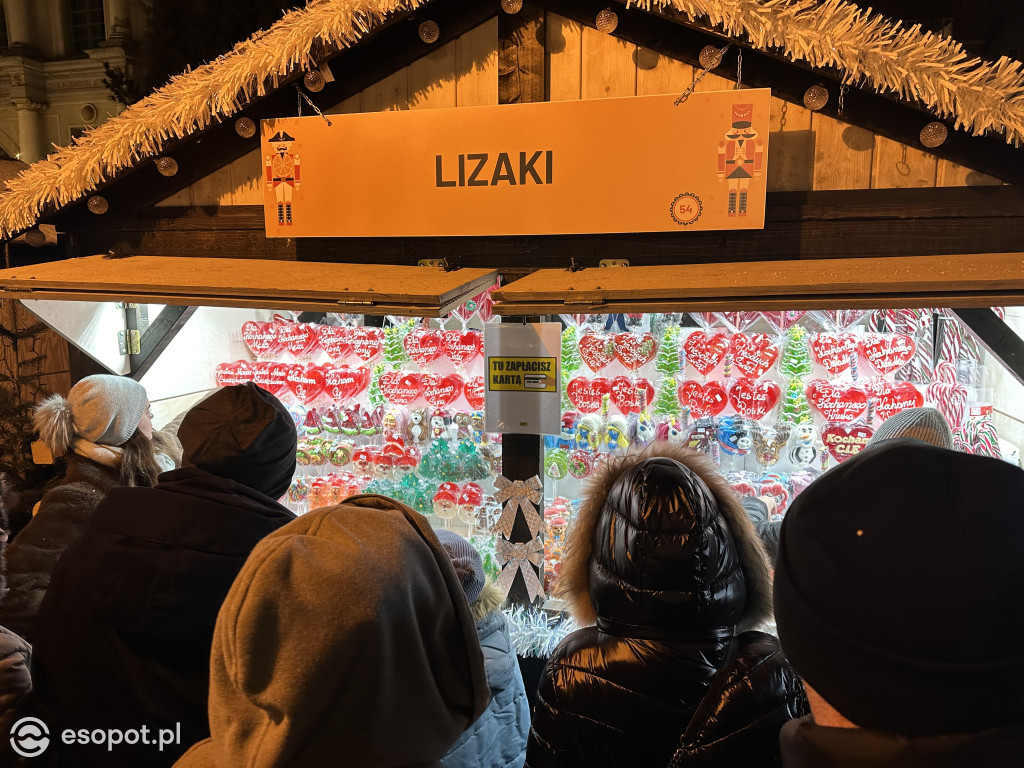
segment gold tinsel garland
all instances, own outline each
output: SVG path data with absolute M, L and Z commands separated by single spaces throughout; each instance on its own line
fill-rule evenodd
M 956 127 L 979 136 L 988 130 L 1003 134 L 1007 142 L 1019 145 L 1024 139 L 1024 73 L 1020 62 L 1004 56 L 993 63 L 969 56 L 958 41 L 923 30 L 919 24 L 909 26 L 843 0 L 623 0 L 627 6 L 637 6 L 646 10 L 671 8 L 688 16 L 701 26 L 721 28 L 727 36 L 748 40 L 752 47 L 763 50 L 779 50 L 793 60 L 803 60 L 815 67 L 832 67 L 842 71 L 845 84 L 870 87 L 877 91 L 894 93 L 903 99 L 921 103 L 941 118 L 951 119 Z
M 304 9 L 289 12 L 266 31 L 259 32 L 212 62 L 176 76 L 164 86 L 74 141 L 73 145 L 60 148 L 7 182 L 8 191 L 0 195 L 0 236 L 6 237 L 35 223 L 44 207 L 67 205 L 140 160 L 157 155 L 168 140 L 186 137 L 234 114 L 253 98 L 263 96 L 295 71 L 317 66 L 310 53 L 315 40 L 330 51 L 350 47 L 392 13 L 416 9 L 428 0 L 311 0 Z
M 0 236 L 5 237 L 33 225 L 45 206 L 63 206 L 78 199 L 129 166 L 159 153 L 168 139 L 182 138 L 234 114 L 253 97 L 263 96 L 296 70 L 315 67 L 310 51 L 317 40 L 329 51 L 352 46 L 390 14 L 415 9 L 430 0 L 311 0 L 304 9 L 290 12 L 268 30 L 254 35 L 217 60 L 172 78 L 168 84 L 7 182 L 10 191 L 0 195 Z M 815 67 L 833 67 L 843 71 L 845 83 L 896 93 L 902 98 L 923 103 L 938 116 L 952 119 L 955 126 L 978 135 L 988 130 L 1000 132 L 1016 146 L 1024 139 L 1024 76 L 1020 62 L 1004 57 L 993 63 L 969 57 L 957 41 L 896 22 L 842 0 L 622 0 L 627 5 L 649 10 L 670 7 L 704 25 L 721 28 L 728 36 L 747 39 L 754 48 L 780 50 Z

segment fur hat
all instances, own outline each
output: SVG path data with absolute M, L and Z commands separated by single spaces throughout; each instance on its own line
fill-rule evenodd
M 937 409 L 929 407 L 903 409 L 886 419 L 878 428 L 866 446 L 872 447 L 883 441 L 901 438 L 913 438 L 947 450 L 953 449 L 953 437 L 950 427 L 945 418 Z
M 133 436 L 146 412 L 148 400 L 146 390 L 136 381 L 127 377 L 102 374 L 85 377 L 72 387 L 66 399 L 59 395 L 51 395 L 35 411 L 35 425 L 43 442 L 55 456 L 64 456 L 76 436 L 91 443 L 110 446 L 120 446 Z
M 974 732 L 1024 722 L 1024 658 L 1019 647 L 1024 628 L 1024 570 L 1018 566 L 1024 529 L 1021 501 L 1024 496 L 1024 471 L 996 459 L 959 453 L 907 439 L 888 441 L 864 451 L 821 476 L 797 497 L 783 520 L 775 576 L 775 614 L 780 641 L 795 669 L 828 703 L 856 725 L 912 737 Z
M 556 594 L 566 599 L 577 622 L 590 626 L 601 618 L 684 633 L 735 625 L 740 631 L 757 626 L 771 615 L 771 583 L 767 554 L 736 493 L 707 457 L 684 446 L 658 441 L 640 451 L 613 456 L 592 475 L 585 488 L 583 504 L 569 534 Z M 715 539 L 714 557 L 706 560 L 694 558 L 693 534 Z
M 485 578 L 481 556 L 474 546 L 464 538 L 449 530 L 436 528 L 435 532 L 442 547 L 447 553 L 458 576 L 467 600 L 470 604 L 474 603 L 479 596 L 485 584 Z
M 297 442 L 296 428 L 288 410 L 275 396 L 251 382 L 218 390 L 191 408 L 183 418 L 177 434 L 182 446 L 182 466 L 199 468 L 221 477 L 231 479 L 277 500 L 287 491 L 295 471 Z

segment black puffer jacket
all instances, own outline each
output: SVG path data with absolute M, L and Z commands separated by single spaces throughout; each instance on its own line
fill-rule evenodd
M 610 461 L 591 481 L 581 513 L 571 533 L 559 586 L 580 623 L 593 625 L 569 635 L 556 650 L 542 674 L 527 753 L 527 766 L 629 766 L 633 768 L 718 765 L 750 768 L 779 765 L 778 732 L 785 720 L 807 713 L 801 685 L 772 636 L 750 630 L 736 636 L 736 655 L 727 671 L 723 692 L 713 703 L 693 742 L 680 749 L 681 738 L 724 658 L 735 631 L 753 627 L 771 614 L 770 582 L 764 550 L 735 493 L 704 457 L 687 449 L 660 443 L 637 454 Z

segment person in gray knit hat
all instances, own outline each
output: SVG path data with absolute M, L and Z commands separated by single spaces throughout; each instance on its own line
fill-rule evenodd
M 886 419 L 875 432 L 866 447 L 873 447 L 884 441 L 902 438 L 911 438 L 925 442 L 937 447 L 949 450 L 953 448 L 952 432 L 945 418 L 937 409 L 929 407 L 917 407 L 900 411 Z
M 434 531 L 442 548 L 448 554 L 470 606 L 482 650 L 491 700 L 486 710 L 459 738 L 441 760 L 444 768 L 520 768 L 524 765 L 530 724 L 529 703 L 515 650 L 512 645 L 505 616 L 501 610 L 505 600 L 499 588 L 485 577 L 480 553 L 470 542 L 452 531 L 441 529 Z
M 172 434 L 154 434 L 146 389 L 130 378 L 112 375 L 95 375 L 84 378 L 72 387 L 66 398 L 58 394 L 51 395 L 36 409 L 34 420 L 42 441 L 54 457 L 63 457 L 66 465 L 64 480 L 44 496 L 33 518 L 10 544 L 7 554 L 9 592 L 0 607 L 0 623 L 31 641 L 34 619 L 48 587 L 54 565 L 68 546 L 80 536 L 97 505 L 109 489 L 118 486 L 152 486 L 161 472 L 172 469 L 180 462 L 180 445 Z

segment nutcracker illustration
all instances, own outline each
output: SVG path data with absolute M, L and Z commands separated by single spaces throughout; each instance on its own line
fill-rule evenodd
M 293 192 L 300 186 L 300 159 L 298 154 L 290 152 L 295 139 L 282 131 L 280 131 L 269 140 L 275 152 L 265 156 L 266 182 L 267 188 L 274 190 L 277 204 L 278 226 L 292 226 L 292 206 Z
M 725 140 L 718 143 L 718 160 L 717 173 L 719 181 L 728 180 L 729 186 L 727 216 L 746 216 L 749 183 L 751 178 L 759 178 L 763 172 L 764 142 L 757 140 L 757 131 L 752 128 L 753 104 L 733 104 L 732 109 L 732 127 L 725 135 Z

